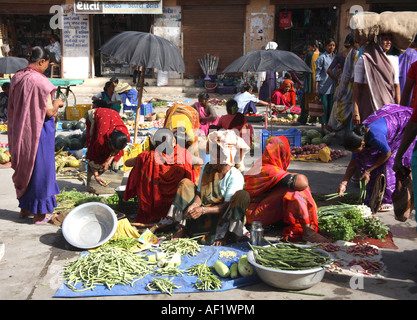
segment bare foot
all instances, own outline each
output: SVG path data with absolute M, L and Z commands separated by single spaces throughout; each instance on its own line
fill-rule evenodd
M 31 213 L 29 210 L 21 208 L 20 215 L 19 213 L 19 218 L 22 219 L 28 218 L 33 215 Z

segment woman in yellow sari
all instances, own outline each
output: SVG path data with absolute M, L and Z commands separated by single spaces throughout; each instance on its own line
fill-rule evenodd
M 188 150 L 192 156 L 193 171 L 192 178 L 193 183 L 198 181 L 198 180 L 203 162 L 199 157 L 198 142 L 198 135 L 200 124 L 199 119 L 199 115 L 196 109 L 190 106 L 183 104 L 175 104 L 167 110 L 164 124 L 164 128 L 168 128 L 173 132 L 177 142 L 180 146 Z

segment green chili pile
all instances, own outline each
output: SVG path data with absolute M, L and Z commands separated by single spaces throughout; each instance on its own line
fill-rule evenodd
M 265 267 L 283 270 L 304 270 L 317 268 L 321 267 L 324 268 L 333 262 L 329 256 L 325 256 L 316 251 L 314 247 L 302 247 L 294 245 L 290 243 L 280 243 L 276 244 L 272 244 L 268 247 L 260 246 L 253 246 L 249 244 L 253 251 L 256 262 Z

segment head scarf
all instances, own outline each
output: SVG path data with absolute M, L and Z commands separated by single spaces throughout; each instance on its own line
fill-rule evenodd
M 284 92 L 286 85 L 289 84 L 291 85 L 291 87 L 289 91 L 290 92 L 295 92 L 294 86 L 293 82 L 289 79 L 285 79 L 282 83 L 280 89 L 279 87 L 279 91 L 280 91 L 284 94 L 287 92 Z
M 184 127 L 187 140 L 188 141 L 194 141 L 194 136 L 193 127 L 190 121 L 189 117 L 184 114 L 177 114 L 179 115 L 174 115 L 172 116 L 171 125 L 171 131 L 180 127 Z
M 271 137 L 270 141 L 266 145 L 262 156 L 255 164 L 245 175 L 245 190 L 249 192 L 250 196 L 253 197 L 269 190 L 273 187 L 284 177 L 288 174 L 287 169 L 290 163 L 291 157 L 291 152 L 290 145 L 287 138 L 284 136 Z
M 235 164 L 239 163 L 243 163 L 244 156 L 249 152 L 250 148 L 243 139 L 236 135 L 235 130 L 220 130 L 209 133 L 208 138 L 208 142 L 210 158 L 210 163 L 215 163 L 217 156 L 217 151 L 220 146 L 220 158 L 221 164 L 226 164 L 234 166 Z M 236 157 L 238 151 L 242 152 L 238 163 Z

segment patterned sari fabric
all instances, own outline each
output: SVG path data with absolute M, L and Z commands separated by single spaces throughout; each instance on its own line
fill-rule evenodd
M 352 80 L 354 75 L 354 67 L 357 60 L 359 56 L 357 50 L 352 49 L 346 58 L 342 74 L 339 82 L 336 88 L 334 95 L 334 102 L 332 112 L 329 121 L 328 125 L 335 131 L 339 131 L 347 127 L 350 128 L 350 121 L 352 113 L 353 107 L 352 99 L 353 93 L 353 84 Z
M 408 48 L 406 51 L 399 56 L 399 77 L 401 92 L 403 91 L 406 82 L 407 76 L 407 74 L 411 66 L 411 64 L 417 61 L 417 52 L 416 48 Z M 407 101 L 407 106 L 410 106 L 411 98 Z
M 159 220 L 167 215 L 170 206 L 177 192 L 178 185 L 182 179 L 186 178 L 191 179 L 192 166 L 191 165 L 191 157 L 188 151 L 177 145 L 172 154 L 168 155 L 155 151 L 144 151 L 136 158 L 136 162 L 129 175 L 124 196 L 125 201 L 137 195 L 138 199 L 139 207 L 136 221 L 142 223 L 148 223 Z
M 247 222 L 251 224 L 255 221 L 260 221 L 264 225 L 268 225 L 273 224 L 279 221 L 284 221 L 288 226 L 283 231 L 283 237 L 296 239 L 302 236 L 303 232 L 302 225 L 310 225 L 316 231 L 318 231 L 317 211 L 317 206 L 311 194 L 310 187 L 300 192 L 286 187 L 276 185 L 281 179 L 290 174 L 287 170 L 290 163 L 291 156 L 291 152 L 288 140 L 284 135 L 272 138 L 266 146 L 263 155 L 245 175 L 245 190 L 249 192 L 251 199 L 246 215 Z
M 216 239 L 223 238 L 227 230 L 234 233 L 240 238 L 243 234 L 243 229 L 246 210 L 250 200 L 249 194 L 243 190 L 239 190 L 233 195 L 225 212 L 222 216 L 213 214 L 209 215 L 203 215 L 196 219 L 190 219 L 186 220 L 183 215 L 186 209 L 192 204 L 196 194 L 196 186 L 190 179 L 183 179 L 179 184 L 175 198 L 169 211 L 168 216 L 186 227 L 187 233 L 193 235 L 207 233 L 212 234 L 216 234 Z M 219 182 L 218 173 L 213 170 L 211 165 L 207 164 L 202 175 L 201 194 L 202 206 L 207 207 L 224 203 L 224 198 L 221 196 Z
M 87 150 L 86 157 L 89 161 L 89 163 L 92 162 L 96 165 L 101 166 L 109 157 L 112 151 L 110 149 L 109 144 L 110 136 L 115 129 L 126 134 L 129 142 L 130 138 L 130 135 L 128 130 L 121 117 L 117 111 L 106 108 L 99 108 L 94 110 L 94 112 L 89 114 L 91 116 L 86 123 L 87 125 L 87 133 L 86 140 Z M 113 163 L 118 163 L 123 157 L 124 151 L 120 150 L 114 158 Z
M 363 123 L 364 125 L 368 126 L 373 122 L 383 117 L 386 121 L 388 130 L 386 137 L 387 142 L 391 150 L 391 155 L 387 162 L 382 165 L 371 172 L 370 180 L 367 184 L 367 198 L 365 199 L 365 203 L 369 202 L 375 182 L 376 177 L 382 173 L 386 176 L 386 188 L 383 200 L 383 203 L 392 203 L 392 193 L 394 192 L 396 180 L 395 173 L 392 169 L 394 161 L 396 155 L 402 139 L 405 127 L 412 114 L 413 110 L 414 109 L 398 105 L 386 105 L 369 116 Z M 367 146 L 363 151 L 355 154 L 357 163 L 357 165 L 361 171 L 361 174 L 367 169 L 372 166 L 381 154 L 382 153 L 371 146 Z M 403 165 L 407 167 L 411 165 L 411 159 L 416 140 L 414 140 L 407 150 L 403 157 Z

